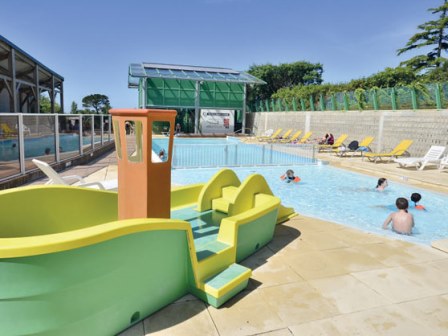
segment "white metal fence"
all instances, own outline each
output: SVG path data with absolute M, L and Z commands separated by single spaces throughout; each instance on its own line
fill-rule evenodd
M 173 163 L 173 168 L 212 167 L 241 166 L 255 166 L 286 165 L 315 164 L 317 163 L 315 146 L 307 144 L 301 145 L 261 144 L 230 143 L 228 144 L 177 144 L 174 146 Z

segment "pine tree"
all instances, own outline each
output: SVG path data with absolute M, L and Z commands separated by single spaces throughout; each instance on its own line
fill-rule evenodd
M 447 58 L 443 56 L 442 52 L 447 53 L 448 47 L 448 0 L 444 0 L 442 5 L 436 8 L 430 8 L 429 11 L 433 14 L 439 14 L 439 18 L 436 20 L 432 20 L 424 23 L 418 26 L 420 32 L 412 36 L 404 48 L 397 50 L 397 54 L 400 55 L 410 50 L 426 47 L 434 46 L 432 50 L 425 55 L 419 55 L 401 63 L 400 65 L 412 68 L 413 70 L 418 71 L 442 67 L 448 60 Z

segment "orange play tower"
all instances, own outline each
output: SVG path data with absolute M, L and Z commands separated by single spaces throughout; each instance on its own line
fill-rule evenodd
M 171 170 L 171 166 L 173 143 L 173 132 L 175 125 L 176 110 L 136 109 L 111 109 L 110 112 L 113 118 L 113 125 L 118 163 L 118 214 L 119 220 L 134 218 L 170 218 Z M 153 133 L 156 128 L 169 135 L 168 149 L 163 148 L 157 153 L 153 152 Z

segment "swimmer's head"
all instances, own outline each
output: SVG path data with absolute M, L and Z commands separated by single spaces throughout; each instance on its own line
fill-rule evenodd
M 377 184 L 376 188 L 380 187 L 384 185 L 384 187 L 387 186 L 387 179 L 385 178 L 379 178 Z
M 286 171 L 286 175 L 289 176 L 294 176 L 294 171 L 290 169 Z
M 404 210 L 408 209 L 409 204 L 408 203 L 407 199 L 401 197 L 396 199 L 396 207 L 400 210 Z
M 420 194 L 418 193 L 412 193 L 411 197 L 411 201 L 415 203 L 419 202 L 421 199 L 422 198 Z

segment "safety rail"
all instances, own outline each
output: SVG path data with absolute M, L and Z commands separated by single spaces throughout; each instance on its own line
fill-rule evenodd
M 24 174 L 28 171 L 36 168 L 31 161 L 34 157 L 49 163 L 57 163 L 75 158 L 87 153 L 91 153 L 113 142 L 110 115 L 86 114 L 81 115 L 75 114 L 36 114 L 14 113 L 0 113 L 0 181 Z
M 227 144 L 175 144 L 173 156 L 173 168 L 215 167 L 248 166 L 265 166 L 317 164 L 315 145 L 309 144 L 300 145 L 296 144 L 289 145 L 281 144 L 257 144 L 235 143 L 229 143 Z

